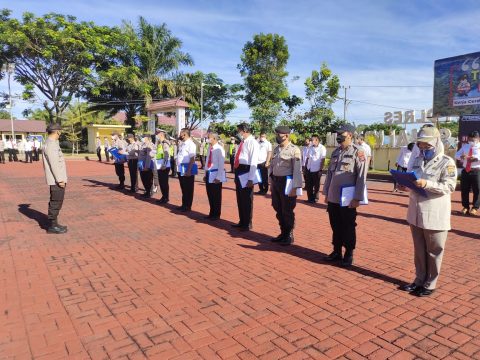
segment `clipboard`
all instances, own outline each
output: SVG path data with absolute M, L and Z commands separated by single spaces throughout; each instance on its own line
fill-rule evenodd
M 356 187 L 355 185 L 349 185 L 341 187 L 340 204 L 341 207 L 345 207 L 349 206 L 352 200 L 354 199 Z M 360 205 L 368 205 L 368 194 L 366 186 L 364 188 L 364 192 L 363 196 L 364 200 L 359 202 Z
M 180 176 L 184 176 L 188 169 L 189 163 L 181 163 L 179 167 Z M 191 171 L 191 175 L 193 176 L 198 174 L 198 168 L 197 164 L 194 163 L 192 166 Z
M 399 184 L 411 189 L 420 195 L 428 198 L 428 194 L 426 190 L 417 186 L 416 187 L 415 181 L 419 179 L 418 178 L 417 175 L 413 172 L 403 172 L 391 169 L 390 172 L 392 176 L 398 184 Z
M 288 196 L 290 193 L 292 189 L 293 185 L 293 176 L 290 175 L 286 177 L 286 182 L 284 194 Z M 303 190 L 301 187 L 296 189 L 296 196 L 302 196 L 303 194 Z

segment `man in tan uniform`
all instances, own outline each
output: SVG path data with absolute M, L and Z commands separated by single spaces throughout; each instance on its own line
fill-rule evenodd
M 345 267 L 351 266 L 353 262 L 353 254 L 356 244 L 356 223 L 357 209 L 361 201 L 364 201 L 366 178 L 368 169 L 366 156 L 362 148 L 354 144 L 353 140 L 353 136 L 355 132 L 355 126 L 346 124 L 337 130 L 337 142 L 339 145 L 332 153 L 323 190 L 331 227 L 333 232 L 332 237 L 333 251 L 330 255 L 326 257 L 326 261 L 337 261 L 342 260 L 341 265 Z M 341 206 L 341 200 L 342 188 L 348 186 L 354 186 L 354 195 L 349 205 Z M 342 259 L 342 247 L 345 247 L 345 253 Z
M 276 140 L 279 145 L 273 150 L 273 155 L 269 169 L 269 180 L 271 185 L 272 205 L 276 212 L 276 216 L 279 222 L 281 233 L 279 236 L 271 240 L 285 246 L 292 244 L 294 241 L 293 231 L 295 222 L 295 217 L 294 210 L 296 206 L 297 190 L 302 188 L 302 171 L 301 152 L 299 148 L 290 142 L 289 135 L 291 130 L 286 126 L 280 126 L 275 129 L 276 134 Z
M 412 162 L 412 169 L 418 179 L 415 184 L 426 191 L 427 197 L 414 191 L 410 191 L 407 221 L 410 225 L 415 253 L 414 260 L 416 272 L 416 277 L 413 283 L 405 286 L 402 289 L 420 297 L 429 296 L 434 292 L 439 275 L 448 232 L 451 228 L 451 194 L 455 191 L 457 174 L 455 163 L 453 159 L 444 154 L 444 147 L 440 137 L 440 132 L 434 127 L 423 127 L 417 135 L 417 145 L 419 150 Z
M 67 232 L 67 227 L 63 226 L 58 223 L 58 216 L 63 204 L 67 179 L 66 166 L 62 151 L 61 150 L 59 144 L 59 139 L 62 129 L 59 124 L 52 124 L 47 127 L 48 136 L 43 149 L 43 163 L 46 179 L 46 181 L 50 188 L 50 201 L 48 207 L 48 218 L 50 223 L 46 233 L 55 234 L 62 234 Z

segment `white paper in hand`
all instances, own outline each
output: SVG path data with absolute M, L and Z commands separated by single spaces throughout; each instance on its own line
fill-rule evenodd
M 355 195 L 355 186 L 344 186 L 346 187 L 342 187 L 341 192 L 340 205 L 341 207 L 345 207 L 349 206 Z M 364 200 L 360 202 L 360 205 L 367 205 L 368 203 L 368 195 L 366 186 L 365 185 L 364 192 Z
M 285 189 L 285 195 L 289 195 L 292 189 L 293 185 L 293 177 L 291 176 L 287 176 L 286 184 Z M 303 191 L 302 188 L 297 188 L 296 191 L 296 196 L 301 196 L 303 195 Z

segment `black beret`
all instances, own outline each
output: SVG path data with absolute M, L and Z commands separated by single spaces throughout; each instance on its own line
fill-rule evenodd
M 62 129 L 61 125 L 57 123 L 53 123 L 53 124 L 48 125 L 47 130 L 47 132 L 56 131 L 62 130 Z
M 279 126 L 275 128 L 275 132 L 279 134 L 290 134 L 290 132 L 291 132 L 289 127 L 287 126 Z
M 336 133 L 341 134 L 345 132 L 347 132 L 352 133 L 352 134 L 356 132 L 356 130 L 355 126 L 352 125 L 347 123 L 340 126 L 336 131 Z

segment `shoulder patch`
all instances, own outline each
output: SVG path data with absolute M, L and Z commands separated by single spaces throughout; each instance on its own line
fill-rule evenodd
M 448 165 L 447 167 L 447 171 L 449 176 L 456 176 L 457 174 L 456 170 L 456 166 L 454 165 Z
M 359 149 L 357 153 L 357 157 L 358 157 L 360 161 L 364 162 L 366 160 L 365 155 L 365 154 L 364 150 Z

